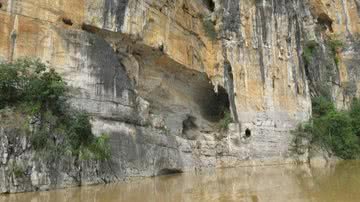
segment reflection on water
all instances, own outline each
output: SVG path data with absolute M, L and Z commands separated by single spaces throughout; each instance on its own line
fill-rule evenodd
M 122 183 L 110 185 L 95 186 L 45 192 L 18 194 L 4 195 L 0 196 L 0 202 L 63 202 L 68 201 L 105 202 L 117 202 L 121 201 L 136 202 L 166 202 L 189 201 L 202 201 L 206 202 L 215 201 L 223 202 L 228 201 L 260 202 L 303 201 L 336 202 L 343 201 L 345 202 L 360 201 L 360 162 L 343 162 L 331 167 L 312 169 L 304 165 L 300 166 L 288 166 L 249 167 L 232 169 L 227 169 L 197 173 L 187 173 L 179 175 L 167 176 L 143 179 L 128 183 Z

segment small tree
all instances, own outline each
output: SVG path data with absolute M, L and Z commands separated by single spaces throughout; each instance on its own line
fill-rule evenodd
M 67 100 L 69 87 L 59 74 L 53 69 L 42 63 L 38 60 L 22 59 L 11 63 L 4 63 L 0 64 L 0 110 L 6 107 L 25 114 L 33 128 L 30 138 L 34 149 L 40 154 L 52 157 L 69 153 L 74 156 L 78 156 L 86 150 L 90 157 L 97 159 L 105 159 L 109 158 L 109 148 L 106 143 L 107 139 L 106 136 L 96 137 L 92 132 L 90 117 L 86 112 L 79 111 L 71 107 Z

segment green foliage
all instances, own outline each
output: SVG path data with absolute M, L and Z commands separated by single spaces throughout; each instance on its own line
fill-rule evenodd
M 15 106 L 21 103 L 24 105 L 30 104 L 33 108 L 28 109 L 34 112 L 41 110 L 45 110 L 44 107 L 57 112 L 62 109 L 57 109 L 64 101 L 61 97 L 65 95 L 66 89 L 66 84 L 54 70 L 49 68 L 38 60 L 22 59 L 15 62 L 7 64 L 5 63 L 0 64 L 0 109 L 6 106 Z
M 40 155 L 54 159 L 66 153 L 77 156 L 85 149 L 89 150 L 95 159 L 107 159 L 109 151 L 105 145 L 107 140 L 103 136 L 97 137 L 92 133 L 90 119 L 87 113 L 73 109 L 67 102 L 67 93 L 70 89 L 60 75 L 44 64 L 37 60 L 24 59 L 9 63 L 0 64 L 0 109 L 12 107 L 13 110 L 25 115 L 29 119 L 28 123 L 31 123 L 33 129 L 30 138 L 33 147 Z
M 305 132 L 307 138 L 310 142 L 328 150 L 332 151 L 335 155 L 344 159 L 357 159 L 360 155 L 360 141 L 359 137 L 360 131 L 360 103 L 358 100 L 354 100 L 352 105 L 349 111 L 340 111 L 336 110 L 332 102 L 328 99 L 321 97 L 313 98 L 313 117 L 311 121 L 305 125 L 307 125 L 306 131 L 297 129 L 294 133 L 298 135 Z M 301 137 L 295 137 L 296 139 Z
M 217 34 L 214 24 L 211 19 L 210 17 L 203 17 L 202 20 L 203 27 L 206 35 L 212 40 L 215 41 L 217 38 Z
M 328 40 L 327 39 L 326 44 L 327 46 L 330 50 L 333 58 L 336 65 L 339 65 L 340 59 L 338 55 L 338 50 L 344 47 L 344 43 L 342 41 L 335 38 L 332 38 Z
M 341 40 L 334 38 L 327 40 L 327 45 L 330 49 L 333 52 L 337 52 L 339 48 L 340 49 L 344 47 L 344 43 Z
M 109 159 L 111 156 L 111 152 L 109 146 L 109 139 L 108 135 L 104 134 L 101 135 L 101 136 L 97 138 L 87 147 L 81 147 L 80 152 L 80 158 L 85 160 L 90 159 L 101 160 L 105 159 Z
M 351 119 L 347 112 L 331 111 L 325 115 L 317 118 L 313 118 L 313 124 L 312 133 L 314 137 L 314 141 L 326 148 L 330 149 L 332 151 L 338 156 L 344 159 L 353 159 L 357 157 L 359 153 L 359 140 L 357 136 L 353 132 L 352 128 Z
M 316 97 L 312 99 L 312 105 L 313 113 L 313 117 L 320 117 L 324 116 L 328 113 L 334 111 L 335 111 L 335 107 L 333 103 L 331 102 L 329 98 L 323 97 Z
M 11 163 L 9 167 L 10 172 L 16 177 L 14 178 L 19 178 L 24 177 L 25 173 L 25 170 L 23 166 L 14 161 L 14 162 Z
M 350 108 L 350 116 L 352 120 L 352 123 L 353 131 L 359 138 L 360 136 L 360 100 L 358 99 L 354 99 Z
M 225 110 L 227 111 L 224 111 L 224 115 L 222 119 L 219 122 L 219 130 L 224 131 L 228 130 L 228 128 L 229 124 L 233 122 L 233 120 L 231 114 L 229 110 Z
M 317 46 L 318 48 L 318 44 L 316 41 L 312 40 L 311 40 L 306 42 L 303 50 L 303 57 L 306 64 L 310 64 L 312 60 L 313 56 L 315 53 Z
M 339 49 L 343 48 L 344 47 L 344 43 L 336 38 L 335 39 L 334 37 L 327 40 L 326 41 L 326 45 L 329 49 L 336 65 L 338 65 L 340 60 L 338 53 Z M 303 51 L 303 57 L 306 64 L 310 64 L 311 63 L 316 50 L 319 46 L 319 45 L 316 41 L 312 40 L 310 40 L 305 43 Z

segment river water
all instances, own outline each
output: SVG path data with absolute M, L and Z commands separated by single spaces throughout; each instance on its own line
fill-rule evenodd
M 347 162 L 342 162 L 332 166 L 313 168 L 305 165 L 297 166 L 286 165 L 282 166 L 248 167 L 191 173 L 140 179 L 125 183 L 74 188 L 45 192 L 26 193 L 20 194 L 0 195 L 0 202 L 74 202 L 78 201 L 91 202 L 166 202 L 200 201 L 209 202 L 215 201 L 222 202 L 232 201 L 241 202 L 302 202 L 306 201 L 317 202 L 360 202 L 360 162 L 352 161 Z

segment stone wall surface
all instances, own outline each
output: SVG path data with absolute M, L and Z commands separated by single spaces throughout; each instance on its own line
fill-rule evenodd
M 74 105 L 89 112 L 93 117 L 93 129 L 96 134 L 109 133 L 112 159 L 106 162 L 81 162 L 65 157 L 52 165 L 44 160 L 37 160 L 25 133 L 9 125 L 0 125 L 0 193 L 39 190 L 116 181 L 136 176 L 150 176 L 208 168 L 288 163 L 308 160 L 307 152 L 295 158 L 290 151 L 292 142 L 290 131 L 300 122 L 308 120 L 311 114 L 311 97 L 321 91 L 320 83 L 329 85 L 330 95 L 340 108 L 347 108 L 351 98 L 359 94 L 359 32 L 360 1 L 354 0 L 196 0 L 0 0 L 0 61 L 11 61 L 23 57 L 36 57 L 55 68 L 70 85 L 78 89 L 71 99 Z M 230 111 L 233 121 L 227 131 L 218 129 L 226 110 Z M 303 57 L 307 44 L 315 40 L 314 56 L 308 61 Z M 333 51 L 326 43 L 339 38 L 346 45 Z M 23 170 L 23 175 L 17 177 L 13 171 L 17 163 Z

